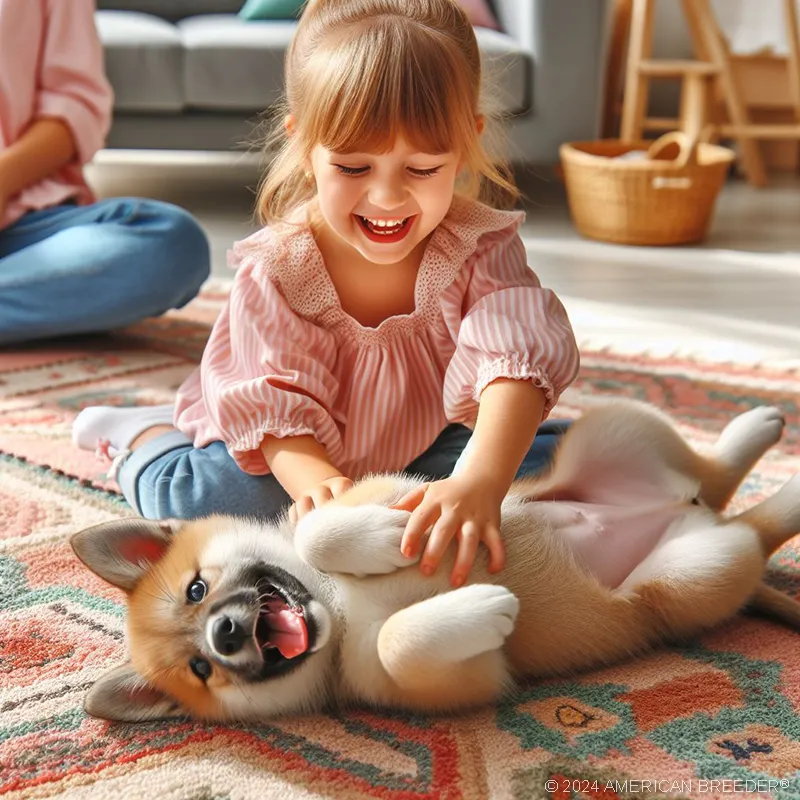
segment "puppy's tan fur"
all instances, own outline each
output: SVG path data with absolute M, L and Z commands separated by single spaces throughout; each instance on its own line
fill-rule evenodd
M 581 670 L 631 656 L 661 641 L 692 635 L 734 615 L 750 601 L 796 625 L 800 622 L 798 603 L 761 583 L 767 556 L 800 529 L 800 481 L 797 476 L 774 496 L 734 518 L 723 519 L 719 513 L 762 453 L 778 440 L 784 423 L 775 409 L 757 409 L 731 422 L 712 453 L 702 456 L 690 448 L 664 416 L 641 404 L 618 402 L 591 410 L 566 435 L 547 477 L 516 482 L 504 503 L 502 525 L 507 567 L 498 575 L 488 574 L 486 553 L 480 553 L 467 585 L 453 591 L 447 582 L 456 552 L 453 545 L 434 577 L 426 579 L 398 549 L 408 514 L 389 508 L 420 480 L 398 476 L 378 476 L 361 481 L 347 494 L 306 516 L 294 531 L 286 519 L 273 526 L 222 517 L 171 526 L 173 533 L 157 533 L 164 553 L 119 571 L 119 543 L 157 523 L 110 523 L 74 536 L 75 551 L 93 570 L 129 592 L 128 642 L 132 661 L 98 682 L 87 700 L 89 712 L 112 719 L 144 719 L 187 711 L 206 718 L 267 718 L 278 714 L 314 711 L 326 705 L 360 703 L 430 712 L 465 708 L 494 700 L 522 677 L 548 676 Z M 323 643 L 285 676 L 244 684 L 226 666 L 225 657 L 211 652 L 214 674 L 202 683 L 187 667 L 189 657 L 204 646 L 201 607 L 187 608 L 183 598 L 192 575 L 201 574 L 210 585 L 209 605 L 223 603 L 234 565 L 254 559 L 281 567 L 299 579 L 314 599 L 313 615 Z M 549 520 L 550 502 L 607 503 L 614 492 L 652 487 L 675 504 L 676 514 L 653 548 L 618 587 L 607 587 L 582 565 Z M 623 502 L 639 503 L 635 490 Z

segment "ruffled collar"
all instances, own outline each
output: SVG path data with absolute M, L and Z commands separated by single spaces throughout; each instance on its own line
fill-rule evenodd
M 307 219 L 307 207 L 299 208 L 288 222 L 266 228 L 235 244 L 229 261 L 234 267 L 252 258 L 264 272 L 279 288 L 295 312 L 328 328 L 341 324 L 347 325 L 358 338 L 381 337 L 398 327 L 414 327 L 439 313 L 439 297 L 456 278 L 466 263 L 479 249 L 479 240 L 486 234 L 504 231 L 511 235 L 517 232 L 525 217 L 524 212 L 497 210 L 473 200 L 456 197 L 444 219 L 434 231 L 423 254 L 417 276 L 415 294 L 415 310 L 408 314 L 390 317 L 376 328 L 364 327 L 344 311 Z

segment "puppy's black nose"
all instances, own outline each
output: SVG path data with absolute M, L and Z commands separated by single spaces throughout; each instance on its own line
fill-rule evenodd
M 233 655 L 241 650 L 246 638 L 246 633 L 244 627 L 234 620 L 228 617 L 220 617 L 213 622 L 212 633 L 212 641 L 215 648 L 220 654 L 228 656 Z

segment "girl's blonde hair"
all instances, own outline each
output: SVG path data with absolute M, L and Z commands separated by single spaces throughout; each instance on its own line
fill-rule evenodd
M 285 219 L 293 209 L 314 195 L 313 183 L 306 177 L 305 165 L 316 144 L 337 152 L 388 153 L 400 133 L 419 151 L 432 153 L 459 152 L 463 166 L 457 192 L 493 204 L 508 204 L 519 196 L 505 161 L 490 157 L 482 145 L 475 118 L 486 112 L 481 106 L 481 59 L 474 31 L 462 9 L 454 0 L 308 0 L 287 55 L 285 67 L 286 97 L 278 112 L 279 120 L 267 142 L 267 155 L 277 152 L 259 192 L 257 210 L 262 223 Z M 297 122 L 293 134 L 287 137 L 283 118 L 290 112 Z

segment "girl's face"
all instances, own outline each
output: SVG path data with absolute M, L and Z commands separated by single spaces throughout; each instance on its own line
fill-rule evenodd
M 406 258 L 443 220 L 452 202 L 459 161 L 456 153 L 428 154 L 416 151 L 403 138 L 398 138 L 391 152 L 382 154 L 355 153 L 339 154 L 316 145 L 311 155 L 311 165 L 317 185 L 319 210 L 327 225 L 338 237 L 358 251 L 367 260 L 376 264 L 395 264 Z

